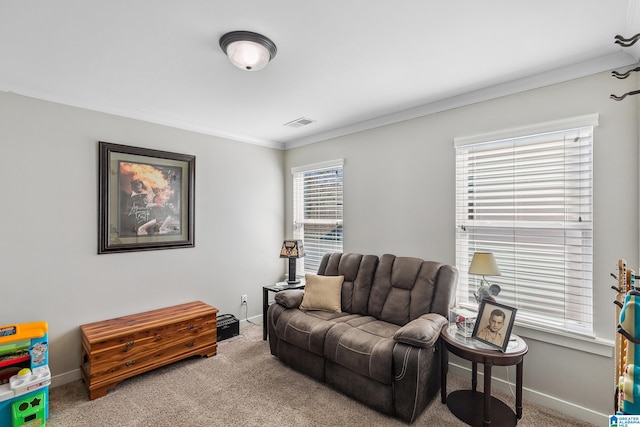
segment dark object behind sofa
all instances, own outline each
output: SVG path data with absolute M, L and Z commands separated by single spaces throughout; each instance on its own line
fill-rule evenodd
M 349 253 L 333 253 L 323 256 L 317 275 L 333 276 L 344 275 L 341 297 L 341 313 L 318 311 L 303 311 L 298 308 L 303 298 L 303 291 L 284 291 L 276 294 L 276 303 L 269 308 L 267 318 L 271 353 L 287 364 L 384 413 L 412 422 L 416 419 L 437 394 L 440 384 L 439 333 L 447 323 L 447 315 L 455 294 L 458 272 L 454 266 L 408 257 L 364 255 Z

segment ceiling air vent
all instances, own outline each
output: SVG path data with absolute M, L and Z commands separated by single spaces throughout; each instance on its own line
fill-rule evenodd
M 284 126 L 295 128 L 301 127 L 315 122 L 316 121 L 308 118 L 302 117 L 297 119 L 290 122 L 284 124 Z

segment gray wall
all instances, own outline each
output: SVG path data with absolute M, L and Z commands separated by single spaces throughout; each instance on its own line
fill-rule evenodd
M 55 384 L 79 378 L 81 324 L 197 300 L 213 305 L 223 313 L 231 313 L 245 320 L 246 311 L 240 307 L 240 294 L 248 294 L 249 317 L 261 315 L 261 286 L 283 279 L 284 265 L 277 255 L 284 235 L 283 221 L 284 209 L 283 152 L 143 122 L 32 99 L 0 92 L 0 124 L 2 203 L 0 243 L 0 325 L 46 320 L 49 324 L 50 364 Z M 97 140 L 196 155 L 196 175 L 195 248 L 97 255 Z
M 344 157 L 344 250 L 363 253 L 409 255 L 451 263 L 455 262 L 454 137 L 484 133 L 592 113 L 599 113 L 600 125 L 595 130 L 594 177 L 594 320 L 597 338 L 581 340 L 535 331 L 518 329 L 517 333 L 526 338 L 530 349 L 524 363 L 527 398 L 564 411 L 600 425 L 613 410 L 613 343 L 616 323 L 610 272 L 615 272 L 617 258 L 626 258 L 633 269 L 638 270 L 638 150 L 637 101 L 631 97 L 620 103 L 608 99 L 611 93 L 620 94 L 636 88 L 639 83 L 634 79 L 623 81 L 611 78 L 607 72 L 443 112 L 290 150 L 285 152 L 286 192 L 286 223 L 291 225 L 291 167 Z M 495 368 L 494 374 L 504 379 L 507 374 L 505 368 Z M 453 360 L 463 368 L 469 366 L 464 361 Z M 510 369 L 509 374 L 513 382 L 516 370 Z

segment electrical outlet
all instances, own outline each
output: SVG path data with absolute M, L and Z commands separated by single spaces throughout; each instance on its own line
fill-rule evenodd
M 241 305 L 247 305 L 247 295 L 245 294 L 246 295 L 241 295 Z

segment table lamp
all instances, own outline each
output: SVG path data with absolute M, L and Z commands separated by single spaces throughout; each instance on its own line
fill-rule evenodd
M 487 252 L 475 252 L 472 259 L 468 272 L 472 274 L 482 275 L 481 284 L 478 295 L 474 294 L 478 303 L 487 297 L 491 297 L 497 295 L 502 289 L 497 285 L 490 285 L 485 276 L 500 276 L 501 274 L 494 257 L 493 253 Z M 483 282 L 486 282 L 486 287 L 483 287 Z
M 281 250 L 280 254 L 280 258 L 289 258 L 289 270 L 287 283 L 291 285 L 300 283 L 296 276 L 296 259 L 304 257 L 305 254 L 302 240 L 284 240 Z

